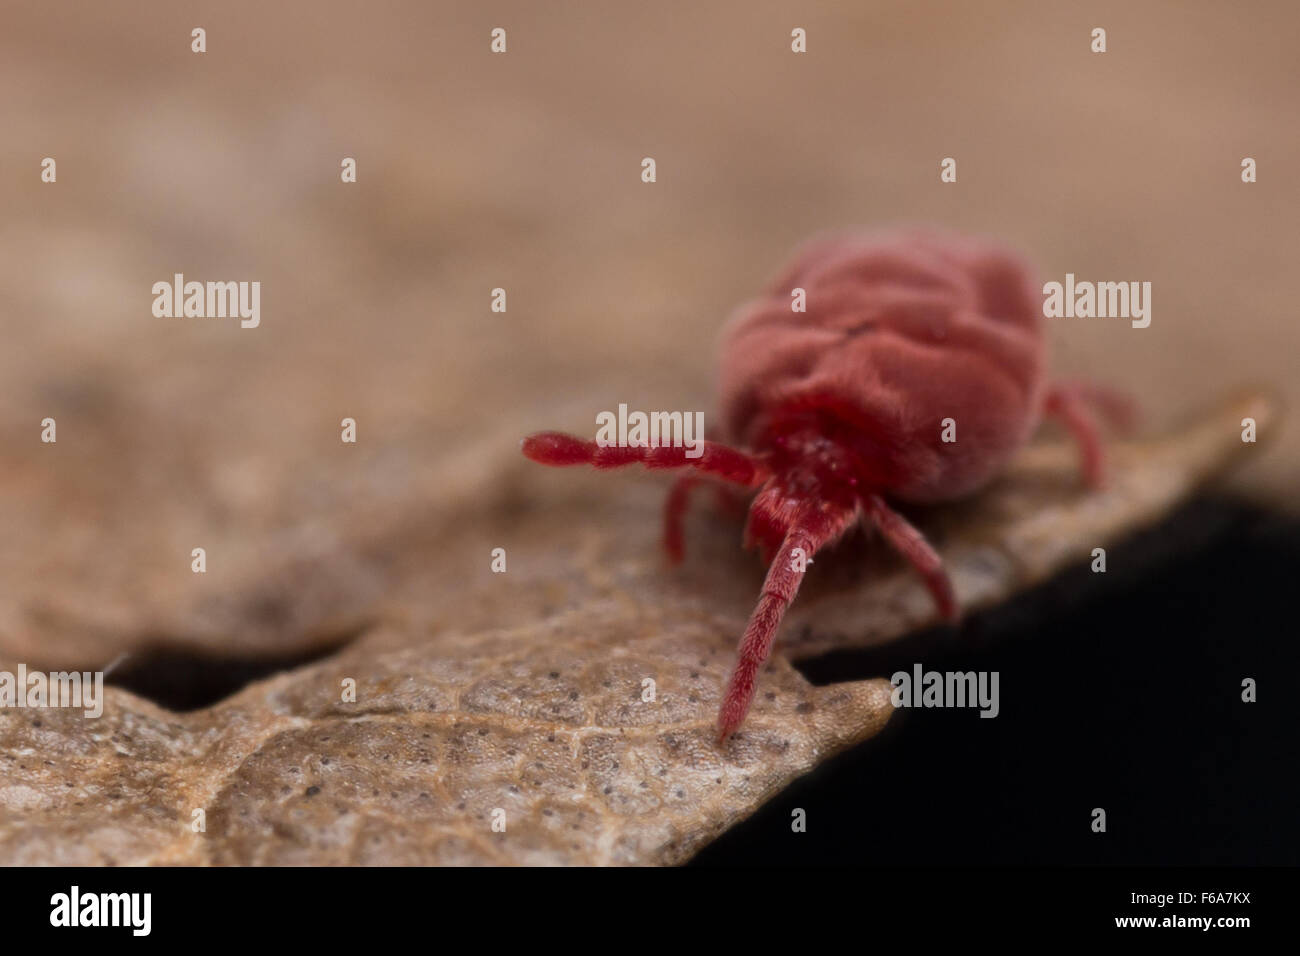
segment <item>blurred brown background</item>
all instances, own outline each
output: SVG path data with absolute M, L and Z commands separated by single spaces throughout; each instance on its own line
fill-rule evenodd
M 192 587 L 188 552 L 200 543 L 223 556 L 209 576 L 211 633 L 229 634 L 221 594 L 254 584 L 271 552 L 290 562 L 402 523 L 472 513 L 476 472 L 447 488 L 440 467 L 485 447 L 481 475 L 517 457 L 513 439 L 540 426 L 591 430 L 594 412 L 617 406 L 709 409 L 716 330 L 809 233 L 849 225 L 921 220 L 997 236 L 1024 250 L 1048 278 L 1152 281 L 1153 324 L 1141 331 L 1120 320 L 1072 319 L 1051 324 L 1056 366 L 1133 391 L 1156 428 L 1242 384 L 1272 385 L 1300 404 L 1293 269 L 1298 250 L 1296 6 L 1291 3 L 669 3 L 89 4 L 6 4 L 0 36 L 0 202 L 5 255 L 0 262 L 0 511 L 1 649 L 36 660 L 42 635 L 168 627 L 169 588 Z M 151 286 L 178 271 L 189 279 L 261 281 L 262 327 L 244 331 L 235 320 L 154 318 Z M 1244 448 L 1235 488 L 1292 507 L 1300 432 L 1293 417 L 1270 445 Z M 342 565 L 300 581 L 325 608 L 379 585 Z M 360 445 L 340 444 L 339 419 L 358 420 Z M 39 444 L 40 420 L 58 419 L 58 446 Z M 489 31 L 507 28 L 509 53 L 489 53 Z M 359 183 L 339 182 L 342 157 L 357 158 Z M 939 183 L 939 161 L 957 158 L 958 183 Z M 490 289 L 508 290 L 508 314 L 489 311 Z M 1259 182 L 1239 181 L 1243 156 L 1258 160 Z M 58 184 L 39 181 L 44 156 L 58 160 Z M 1110 51 L 1093 55 L 1089 32 L 1105 27 Z M 657 159 L 658 183 L 639 181 L 643 156 Z M 808 30 L 808 53 L 790 52 L 792 28 Z M 189 51 L 193 27 L 207 29 L 207 53 Z

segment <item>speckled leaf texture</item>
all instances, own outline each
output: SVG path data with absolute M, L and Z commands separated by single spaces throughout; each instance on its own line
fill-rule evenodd
M 714 740 L 719 689 L 763 571 L 751 554 L 740 551 L 738 521 L 700 509 L 691 515 L 687 562 L 669 571 L 656 546 L 663 481 L 646 475 L 534 474 L 513 441 L 497 436 L 416 469 L 417 476 L 377 504 L 304 525 L 294 547 L 258 555 L 233 585 L 197 598 L 177 587 L 152 605 L 168 629 L 151 629 L 128 617 L 85 640 L 39 645 L 8 639 L 0 648 L 0 668 L 90 666 L 166 644 L 216 654 L 241 649 L 348 642 L 334 653 L 255 683 L 208 709 L 175 714 L 119 688 L 109 688 L 101 719 L 62 709 L 0 711 L 0 864 L 246 864 L 643 865 L 680 863 L 803 773 L 881 730 L 892 712 L 886 677 L 814 688 L 790 663 L 801 656 L 892 640 L 933 622 L 933 609 L 918 581 L 882 549 L 850 542 L 827 554 L 790 613 L 749 721 L 723 749 Z M 952 570 L 958 594 L 969 610 L 994 605 L 1166 514 L 1203 482 L 1254 452 L 1239 436 L 1246 416 L 1268 434 L 1276 418 L 1271 401 L 1254 395 L 1231 400 L 1167 434 L 1116 443 L 1110 488 L 1087 493 L 1078 482 L 1072 448 L 1049 437 L 1027 449 L 1003 479 L 973 500 L 916 515 Z M 421 481 L 435 482 L 445 501 L 465 501 L 466 513 L 419 521 L 408 517 Z M 494 545 L 507 548 L 509 571 L 492 575 L 485 556 Z

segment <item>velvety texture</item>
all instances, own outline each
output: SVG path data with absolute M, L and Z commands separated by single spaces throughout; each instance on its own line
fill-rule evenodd
M 760 447 L 762 434 L 792 413 L 812 409 L 834 416 L 856 431 L 879 465 L 880 490 L 905 501 L 935 501 L 971 493 L 995 475 L 1033 430 L 1041 416 L 1045 385 L 1045 356 L 1039 288 L 1019 258 L 989 242 L 932 231 L 911 230 L 906 232 L 840 235 L 808 243 L 762 297 L 742 307 L 724 330 L 720 374 L 721 413 L 730 439 L 743 447 Z M 941 441 L 944 418 L 956 421 L 956 442 Z M 791 311 L 795 287 L 806 291 L 806 312 Z

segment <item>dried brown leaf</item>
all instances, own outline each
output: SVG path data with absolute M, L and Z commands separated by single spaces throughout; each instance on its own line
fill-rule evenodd
M 499 519 L 403 521 L 396 511 L 377 521 L 344 523 L 340 533 L 390 592 L 386 621 L 331 658 L 261 681 L 208 710 L 176 715 L 122 690 L 109 689 L 103 718 L 88 721 L 77 710 L 0 711 L 0 863 L 379 863 L 668 864 L 680 862 L 828 756 L 878 732 L 892 713 L 885 679 L 814 688 L 789 663 L 794 657 L 895 638 L 933 620 L 924 592 L 905 568 L 872 553 L 865 573 L 846 574 L 847 555 L 817 564 L 826 579 L 810 585 L 792 612 L 748 723 L 724 750 L 714 744 L 713 724 L 720 686 L 760 570 L 717 532 L 730 528 L 724 519 L 695 517 L 692 559 L 673 575 L 654 556 L 653 483 L 608 484 L 600 499 L 550 480 L 526 484 L 519 464 L 495 451 L 448 465 L 442 479 L 469 493 L 495 480 L 490 502 Z M 1254 449 L 1240 441 L 1240 419 L 1252 415 L 1266 433 L 1274 416 L 1268 400 L 1251 396 L 1227 404 L 1172 435 L 1117 445 L 1115 479 L 1106 492 L 1082 491 L 1067 447 L 1032 447 L 998 485 L 971 502 L 923 515 L 969 608 L 995 604 L 1168 512 L 1199 483 Z M 465 556 L 493 540 L 509 546 L 509 574 L 465 573 Z M 255 604 L 256 588 L 232 596 L 232 623 Z M 292 607 L 295 577 L 271 592 Z M 343 703 L 340 689 L 348 677 L 356 681 L 356 703 Z M 207 815 L 204 833 L 191 828 L 196 808 Z M 493 832 L 493 811 L 504 811 L 505 832 Z M 646 678 L 655 681 L 655 700 L 641 699 Z

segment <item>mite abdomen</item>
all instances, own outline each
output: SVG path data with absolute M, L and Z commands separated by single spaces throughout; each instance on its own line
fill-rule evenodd
M 808 245 L 762 298 L 741 308 L 724 331 L 720 376 L 721 412 L 731 440 L 761 450 L 765 433 L 791 415 L 820 410 L 859 431 L 874 454 L 885 456 L 880 469 L 892 486 L 879 489 L 903 500 L 932 501 L 968 494 L 989 480 L 1027 438 L 1039 420 L 1046 382 L 1040 294 L 1027 268 L 1013 255 L 982 242 L 930 232 L 839 236 Z M 806 312 L 793 312 L 791 291 L 804 288 Z

